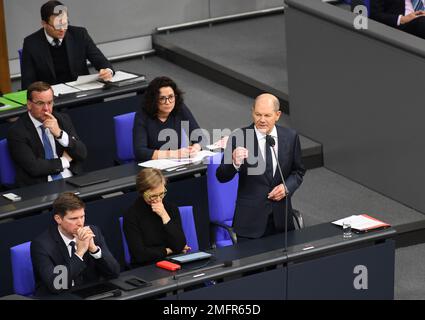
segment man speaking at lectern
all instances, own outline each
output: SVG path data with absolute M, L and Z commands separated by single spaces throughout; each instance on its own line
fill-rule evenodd
M 234 230 L 239 238 L 258 238 L 285 231 L 285 203 L 288 202 L 288 230 L 293 230 L 292 208 L 290 198 L 297 189 L 301 185 L 305 171 L 302 161 L 300 143 L 298 135 L 294 130 L 276 125 L 281 115 L 279 100 L 271 94 L 262 94 L 256 98 L 252 111 L 253 125 L 235 131 L 229 138 L 222 161 L 216 172 L 217 179 L 222 183 L 230 181 L 235 175 L 239 173 L 239 183 L 233 225 Z M 273 145 L 285 180 L 285 185 L 282 181 L 271 145 Z

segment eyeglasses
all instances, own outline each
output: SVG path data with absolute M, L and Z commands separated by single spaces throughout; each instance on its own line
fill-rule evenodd
M 38 107 L 44 107 L 46 105 L 50 107 L 54 105 L 54 101 L 53 100 L 51 101 L 46 102 L 42 101 L 35 101 L 29 100 L 33 103 Z
M 167 101 L 167 99 L 169 103 L 173 103 L 175 100 L 176 95 L 175 97 L 175 95 L 171 95 L 167 97 L 166 96 L 162 96 L 158 99 L 161 104 L 165 104 Z
M 154 201 L 158 199 L 163 199 L 165 196 L 167 192 L 166 188 L 164 188 L 164 191 L 158 194 L 152 194 L 148 191 L 145 191 L 143 194 L 144 197 L 150 201 Z

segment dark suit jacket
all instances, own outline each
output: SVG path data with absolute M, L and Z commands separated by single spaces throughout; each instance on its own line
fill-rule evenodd
M 64 290 L 57 290 L 54 286 L 54 279 L 59 275 L 54 273 L 54 267 L 61 265 L 66 266 L 68 271 L 68 289 L 72 289 L 72 279 L 76 287 L 92 282 L 99 281 L 101 276 L 107 278 L 118 277 L 120 270 L 120 266 L 110 252 L 102 235 L 99 229 L 94 226 L 90 226 L 95 235 L 95 244 L 101 248 L 103 256 L 99 259 L 94 259 L 88 252 L 83 256 L 83 261 L 75 255 L 70 257 L 66 246 L 59 233 L 57 225 L 53 225 L 31 243 L 31 255 L 35 279 L 36 293 L 37 296 L 45 296 L 64 292 Z
M 393 27 L 397 27 L 397 22 L 399 15 L 405 15 L 405 0 L 370 0 L 370 14 L 371 18 L 380 22 L 388 25 Z
M 46 160 L 44 148 L 36 129 L 27 112 L 19 118 L 13 126 L 9 129 L 7 139 L 10 152 L 15 165 L 16 173 L 16 185 L 23 186 L 40 183 L 47 182 L 47 176 L 53 174 L 57 174 L 63 171 L 61 160 L 59 158 L 55 159 Z M 74 174 L 79 174 L 83 172 L 82 161 L 87 157 L 87 151 L 83 142 L 79 140 L 71 121 L 68 115 L 52 112 L 58 121 L 60 128 L 66 132 L 69 136 L 69 145 L 66 149 L 56 141 L 56 152 L 60 158 L 65 150 L 66 150 L 73 160 L 69 169 Z
M 239 170 L 239 185 L 234 218 L 233 223 L 233 227 L 237 235 L 250 238 L 256 238 L 261 237 L 264 233 L 267 225 L 268 215 L 273 214 L 275 226 L 279 231 L 283 231 L 285 227 L 284 212 L 286 200 L 276 201 L 267 200 L 268 193 L 276 186 L 282 183 L 278 169 L 276 168 L 274 179 L 270 181 L 265 173 L 253 175 L 250 171 L 260 165 L 265 169 L 265 163 L 258 146 L 258 142 L 253 125 L 236 132 L 229 138 L 221 165 L 217 168 L 216 175 L 220 182 L 229 182 L 238 172 L 232 164 L 231 155 L 233 151 L 236 147 L 244 147 L 248 149 L 249 158 L 244 161 Z M 287 128 L 276 126 L 278 137 L 278 158 L 289 193 L 288 200 L 288 230 L 294 229 L 292 217 L 292 208 L 290 198 L 302 182 L 305 171 L 302 161 L 300 144 L 298 135 L 294 130 Z M 250 129 L 254 144 L 247 142 L 247 130 Z M 242 132 L 243 137 L 243 141 L 233 138 Z M 254 157 L 258 159 L 256 163 Z
M 43 28 L 28 36 L 24 39 L 22 60 L 21 81 L 22 89 L 26 89 L 30 84 L 36 81 L 44 81 L 52 85 L 57 84 L 56 76 L 52 56 L 50 52 L 50 45 L 47 40 Z M 87 58 L 97 70 L 105 68 L 109 68 L 113 70 L 112 66 L 100 50 L 96 46 L 85 28 L 73 26 L 69 26 L 65 36 L 66 46 L 70 70 L 72 77 L 76 79 L 80 75 L 87 75 L 89 72 L 86 61 Z

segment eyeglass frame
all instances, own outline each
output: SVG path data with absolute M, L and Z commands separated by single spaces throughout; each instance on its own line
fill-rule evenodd
M 48 105 L 49 107 L 54 105 L 54 100 L 53 100 L 46 102 L 42 101 L 38 101 L 36 102 L 30 99 L 29 101 L 34 104 L 38 107 L 45 107 L 43 106 Z
M 164 199 L 167 193 L 167 190 L 164 186 L 164 191 L 158 194 L 153 194 L 152 196 L 148 190 L 143 193 L 143 196 L 150 201 L 153 201 L 159 198 L 160 200 Z M 152 198 L 153 197 L 155 198 Z
M 171 95 L 167 97 L 166 96 L 158 97 L 158 102 L 162 104 L 164 104 L 168 101 L 169 103 L 173 103 L 175 100 L 177 96 L 178 95 L 174 93 L 174 94 Z M 162 100 L 164 101 L 161 101 Z

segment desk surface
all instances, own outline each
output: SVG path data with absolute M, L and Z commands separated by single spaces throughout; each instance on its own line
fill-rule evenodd
M 230 276 L 244 272 L 273 265 L 296 261 L 298 259 L 307 259 L 312 256 L 330 253 L 343 249 L 355 248 L 365 244 L 393 237 L 396 233 L 394 229 L 379 230 L 364 234 L 354 234 L 351 239 L 342 239 L 342 229 L 329 223 L 325 223 L 300 230 L 288 232 L 288 254 L 284 254 L 284 242 L 283 233 L 265 238 L 248 241 L 231 246 L 217 249 L 213 252 L 215 259 L 207 267 L 203 261 L 184 265 L 182 270 L 175 272 L 166 271 L 153 265 L 142 267 L 125 272 L 120 275 L 119 281 L 132 276 L 136 276 L 151 283 L 150 286 L 130 291 L 123 291 L 122 296 L 114 298 L 121 300 L 150 297 L 201 283 L 207 280 Z M 194 272 L 190 269 L 203 264 L 206 267 Z M 223 263 L 227 265 L 230 260 L 232 264 L 224 268 Z M 309 250 L 303 250 L 305 247 L 315 247 Z M 206 270 L 217 264 L 217 268 Z
M 104 99 L 126 94 L 143 92 L 148 86 L 148 82 L 144 81 L 133 84 L 128 85 L 121 87 L 112 87 L 112 86 L 100 89 L 93 90 L 83 91 L 62 96 L 55 98 L 55 108 L 58 109 L 64 108 L 75 107 L 86 104 L 98 102 Z M 0 121 L 2 121 L 11 118 L 16 117 L 26 112 L 26 106 L 22 106 L 22 107 L 4 111 L 0 111 Z
M 135 188 L 135 176 L 142 168 L 135 163 L 131 163 L 123 165 L 91 172 L 85 175 L 101 178 L 107 178 L 109 181 L 85 187 L 78 188 L 66 182 L 66 179 L 31 186 L 3 192 L 2 194 L 11 192 L 21 196 L 22 200 L 17 202 L 12 202 L 2 197 L 0 199 L 0 219 L 11 218 L 50 208 L 53 202 L 60 193 L 69 191 L 76 193 L 83 199 L 94 197 Z M 207 166 L 204 163 L 188 165 L 186 170 L 177 172 L 173 171 L 171 172 L 163 171 L 164 174 L 170 182 L 177 179 L 182 179 L 195 174 L 205 172 Z

